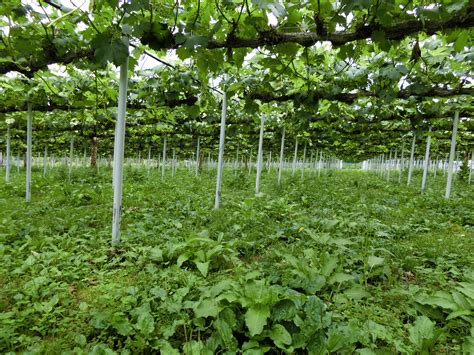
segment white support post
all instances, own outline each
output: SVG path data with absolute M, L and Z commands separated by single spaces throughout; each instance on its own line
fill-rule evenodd
M 423 164 L 423 172 L 421 190 L 422 194 L 426 189 L 426 184 L 428 172 L 429 161 L 430 157 L 430 153 L 431 135 L 432 128 L 430 125 L 427 138 L 426 145 L 425 158 Z
M 147 173 L 148 177 L 150 175 L 151 161 L 151 145 L 148 150 L 147 168 Z
M 175 175 L 176 163 L 176 158 L 175 149 L 173 146 L 172 151 L 172 175 L 173 179 Z
M 239 162 L 239 156 L 240 144 L 238 144 L 237 147 L 236 155 L 234 165 L 234 169 L 235 173 L 239 168 L 240 171 Z
M 472 172 L 474 169 L 474 151 L 472 151 L 471 156 L 471 162 L 470 167 L 468 180 L 468 184 L 471 184 L 472 178 Z
M 270 150 L 268 159 L 268 163 L 267 172 L 269 173 L 271 171 L 272 161 L 272 151 Z
M 31 169 L 32 147 L 32 104 L 28 101 L 27 108 L 27 141 L 26 164 L 26 201 L 30 203 L 31 197 Z
M 305 141 L 303 152 L 302 168 L 301 175 L 301 179 L 304 180 L 305 166 L 306 153 L 307 145 Z
M 9 182 L 11 163 L 11 142 L 10 127 L 8 124 L 7 128 L 6 147 L 6 163 L 5 178 L 5 182 L 8 183 Z
M 220 205 L 221 190 L 223 165 L 224 155 L 225 131 L 226 119 L 227 105 L 227 101 L 226 88 L 224 88 L 223 94 L 221 120 L 220 127 L 219 150 L 218 157 L 217 176 L 214 208 L 218 209 Z M 227 78 L 225 77 L 224 82 Z
M 322 165 L 323 153 L 321 148 L 320 152 L 320 156 L 318 164 L 318 177 L 322 176 L 321 175 L 321 171 Z
M 199 172 L 199 168 L 200 154 L 200 136 L 198 136 L 197 144 L 196 155 L 196 161 L 195 172 L 195 176 L 198 176 Z
M 390 148 L 389 154 L 389 158 L 387 162 L 387 182 L 390 182 L 391 165 L 392 161 L 392 151 Z
M 410 185 L 411 183 L 413 170 L 414 164 L 414 153 L 415 149 L 416 135 L 414 131 L 413 133 L 413 138 L 411 148 L 410 158 L 409 165 L 408 177 L 407 181 L 407 185 Z
M 249 165 L 248 170 L 248 175 L 250 176 L 252 169 L 252 150 L 250 150 L 250 152 L 248 164 Z
M 383 153 L 381 157 L 380 164 L 380 173 L 381 177 L 383 177 L 385 172 L 385 154 Z
M 119 97 L 118 98 L 118 110 L 115 130 L 114 147 L 113 182 L 114 197 L 113 206 L 112 239 L 112 246 L 117 246 L 120 242 L 120 228 L 122 204 L 123 165 L 124 161 L 125 124 L 126 115 L 127 95 L 128 73 L 128 56 L 124 63 L 120 67 Z M 125 38 L 126 43 L 128 49 L 128 38 Z
M 163 181 L 164 179 L 165 174 L 166 156 L 166 148 L 167 140 L 165 136 L 163 144 L 162 160 L 161 163 L 162 172 L 162 176 L 161 177 Z
M 449 157 L 449 153 L 442 162 L 443 168 L 443 178 L 446 175 L 447 163 Z
M 394 165 L 395 173 L 398 168 L 398 150 L 395 150 L 394 157 Z
M 71 180 L 72 168 L 73 164 L 73 160 L 74 144 L 74 136 L 72 136 L 70 140 L 70 147 L 69 162 L 69 168 L 68 177 L 69 181 Z
M 256 182 L 255 189 L 255 194 L 259 194 L 260 182 L 261 175 L 263 163 L 263 143 L 264 123 L 265 119 L 263 115 L 261 115 L 261 120 L 259 138 L 258 150 L 257 161 Z
M 298 144 L 298 138 L 296 138 L 295 143 L 295 148 L 293 161 L 292 168 L 292 176 L 294 176 L 296 168 L 297 160 Z
M 280 185 L 284 161 L 284 154 L 285 136 L 285 127 L 283 127 L 281 140 L 280 157 L 279 161 L 278 180 L 278 185 Z
M 454 118 L 452 136 L 450 154 L 449 153 L 448 173 L 447 182 L 445 194 L 445 198 L 448 199 L 450 198 L 452 185 L 453 173 L 453 166 L 455 154 L 456 143 L 457 131 L 459 120 L 459 111 L 456 111 L 455 114 Z
M 45 145 L 43 161 L 43 177 L 46 177 L 47 169 L 47 145 Z

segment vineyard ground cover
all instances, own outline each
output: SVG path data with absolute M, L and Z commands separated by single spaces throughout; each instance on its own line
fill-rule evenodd
M 124 183 L 122 243 L 118 250 L 110 247 L 110 224 L 112 199 L 111 170 L 104 168 L 98 173 L 76 168 L 69 183 L 67 169 L 54 169 L 43 179 L 41 170 L 33 171 L 32 203 L 24 203 L 24 175 L 12 173 L 10 184 L 0 183 L 0 348 L 2 352 L 58 353 L 62 352 L 104 354 L 121 353 L 212 354 L 219 352 L 256 354 L 269 353 L 458 353 L 474 352 L 474 190 L 457 180 L 452 198 L 446 201 L 443 196 L 445 182 L 442 176 L 430 177 L 427 192 L 419 194 L 421 175 L 416 171 L 412 186 L 386 181 L 375 174 L 358 171 L 324 171 L 321 177 L 291 178 L 291 171 L 285 172 L 282 186 L 276 185 L 276 174 L 262 174 L 261 195 L 253 195 L 254 175 L 224 171 L 222 209 L 212 210 L 216 171 L 205 171 L 197 179 L 192 171 L 181 169 L 161 182 L 161 172 L 127 169 Z

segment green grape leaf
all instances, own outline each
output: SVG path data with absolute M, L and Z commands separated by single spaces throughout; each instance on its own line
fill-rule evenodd
M 470 40 L 469 33 L 468 31 L 461 31 L 457 37 L 454 43 L 454 48 L 457 52 L 461 52 L 469 43 Z

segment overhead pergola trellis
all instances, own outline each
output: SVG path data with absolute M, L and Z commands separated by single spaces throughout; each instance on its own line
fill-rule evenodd
M 215 30 L 215 26 L 209 26 L 212 19 L 206 16 L 198 28 L 199 12 L 194 23 L 188 23 L 184 31 L 176 33 L 171 32 L 179 20 L 180 14 L 171 13 L 169 18 L 153 18 L 153 1 L 136 1 L 135 4 L 124 4 L 114 10 L 128 12 L 130 18 L 125 21 L 121 15 L 122 24 L 150 21 L 150 25 L 140 29 L 137 33 L 141 35 L 140 41 L 154 49 L 176 49 L 182 47 L 189 49 L 198 46 L 209 49 L 259 48 L 284 44 L 298 44 L 304 47 L 309 47 L 320 42 L 329 42 L 336 47 L 355 41 L 370 39 L 383 41 L 400 40 L 408 36 L 423 32 L 428 35 L 454 28 L 471 28 L 474 24 L 474 6 L 465 1 L 457 1 L 461 5 L 446 7 L 447 11 L 434 15 L 427 11 L 421 16 L 411 15 L 410 10 L 414 13 L 413 6 L 423 10 L 424 4 L 413 1 L 400 8 L 396 8 L 397 2 L 393 4 L 376 3 L 376 15 L 369 20 L 363 10 L 370 10 L 373 4 L 364 9 L 364 5 L 341 1 L 340 8 L 332 8 L 330 3 L 318 8 L 307 8 L 292 9 L 300 18 L 312 16 L 316 31 L 283 31 L 262 22 L 246 24 L 245 19 L 263 20 L 271 10 L 270 6 L 272 2 L 259 7 L 251 2 L 244 1 L 240 6 L 233 6 L 227 15 L 219 7 L 217 1 L 213 13 L 223 23 L 221 33 Z M 92 46 L 87 46 L 87 42 L 74 38 L 80 46 L 72 49 L 62 48 L 60 52 L 46 30 L 38 35 L 42 44 L 37 51 L 42 54 L 25 63 L 13 60 L 0 63 L 0 73 L 6 73 L 10 71 L 17 71 L 29 76 L 34 72 L 55 63 L 69 64 L 79 59 L 91 59 L 98 56 L 97 49 Z M 115 41 L 114 34 L 100 32 L 98 23 L 109 20 L 119 30 L 120 22 L 114 24 L 114 17 L 100 12 L 100 8 L 110 5 L 110 3 L 102 3 L 93 9 L 94 21 L 89 18 L 87 13 L 73 19 L 74 24 L 86 23 L 103 39 L 111 39 L 110 43 L 103 43 L 103 47 L 115 45 L 118 51 L 129 51 L 121 44 Z M 43 0 L 44 6 L 57 10 L 56 17 L 60 17 L 71 10 L 54 1 Z M 346 10 L 348 14 L 358 9 L 362 19 L 354 19 L 348 27 L 346 17 L 341 19 L 334 16 Z M 180 13 L 183 19 L 195 10 L 193 2 L 185 1 L 180 5 L 190 8 Z M 331 31 L 327 29 L 337 25 L 344 25 L 349 29 L 342 31 Z M 238 26 L 247 27 L 250 36 L 238 35 L 245 30 Z M 208 38 L 207 28 L 213 28 L 212 36 L 222 38 Z M 325 23 L 331 13 L 333 17 L 331 23 Z M 154 23 L 160 23 L 159 29 L 151 28 Z M 276 12 L 283 14 L 290 10 L 287 8 Z M 385 24 L 388 15 L 393 23 Z M 205 31 L 206 37 L 194 34 Z M 3 8 L 4 12 L 8 11 L 8 4 Z M 36 30 L 32 24 L 31 32 Z M 175 24 L 170 23 L 174 17 Z M 259 13 L 252 16 L 252 12 Z

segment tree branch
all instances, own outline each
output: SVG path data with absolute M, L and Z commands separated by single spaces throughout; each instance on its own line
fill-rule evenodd
M 363 97 L 377 97 L 380 95 L 376 92 L 364 91 L 360 91 L 356 93 L 343 93 L 333 94 L 321 92 L 297 93 L 277 95 L 272 93 L 258 92 L 247 93 L 246 96 L 253 99 L 257 99 L 263 102 L 272 102 L 270 101 L 282 102 L 286 101 L 311 102 L 323 99 L 330 101 L 337 101 L 352 104 L 357 99 Z M 448 97 L 462 95 L 474 95 L 474 87 L 449 89 L 440 88 L 435 86 L 420 92 L 413 92 L 410 87 L 399 91 L 397 94 L 397 98 L 402 99 L 406 99 L 410 97 Z
M 68 105 L 62 104 L 50 103 L 41 105 L 35 104 L 32 110 L 42 112 L 47 112 L 55 110 L 74 110 L 95 109 L 95 106 L 84 106 L 76 107 Z M 167 98 L 165 97 L 163 102 L 157 102 L 155 106 L 163 106 L 167 107 L 172 108 L 179 106 L 190 106 L 194 105 L 198 101 L 197 97 L 193 96 L 189 96 L 180 99 L 174 98 Z M 22 105 L 12 106 L 6 106 L 0 107 L 0 114 L 16 112 L 22 112 L 27 110 L 27 107 L 25 103 L 20 104 Z M 131 101 L 127 104 L 127 108 L 134 109 L 146 109 L 150 107 L 142 102 L 135 101 Z M 109 102 L 109 107 L 112 108 L 118 107 L 116 102 Z
M 225 41 L 210 40 L 205 47 L 208 49 L 225 48 L 256 48 L 266 46 L 272 46 L 287 43 L 296 43 L 306 47 L 310 46 L 323 41 L 328 41 L 337 46 L 351 42 L 371 38 L 374 31 L 381 31 L 385 32 L 385 38 L 393 40 L 400 40 L 412 34 L 420 32 L 424 32 L 431 35 L 439 31 L 456 28 L 469 28 L 474 27 L 474 5 L 469 5 L 466 10 L 454 15 L 449 19 L 440 21 L 422 21 L 417 19 L 409 20 L 388 26 L 382 26 L 375 24 L 364 25 L 353 32 L 342 32 L 338 31 L 321 36 L 314 32 L 297 32 L 287 33 L 274 30 L 262 31 L 257 38 L 243 38 L 236 36 L 227 36 Z M 91 48 L 79 48 L 61 55 L 56 54 L 50 55 L 46 58 L 34 58 L 29 61 L 29 65 L 26 67 L 21 66 L 14 62 L 6 62 L 0 63 L 0 74 L 4 74 L 10 71 L 17 71 L 29 75 L 33 72 L 44 68 L 48 65 L 54 63 L 59 63 L 66 64 L 78 59 L 92 56 L 95 50 Z M 177 48 L 176 41 L 171 41 L 169 49 Z M 233 23 L 227 19 L 228 23 Z

